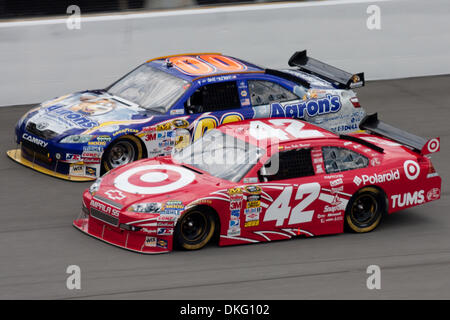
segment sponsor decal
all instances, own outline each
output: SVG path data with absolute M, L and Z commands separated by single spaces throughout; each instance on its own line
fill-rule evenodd
M 242 205 L 242 201 L 237 200 L 233 200 L 231 201 L 230 202 L 230 210 L 240 210 Z
M 427 193 L 427 200 L 430 201 L 436 200 L 440 198 L 440 189 L 438 188 L 432 188 L 434 189 L 430 189 Z
M 271 111 L 271 117 L 284 117 L 303 118 L 306 116 L 313 117 L 319 115 L 338 112 L 341 108 L 342 104 L 339 96 L 335 95 L 331 95 L 327 94 L 326 97 L 315 99 L 311 99 L 307 101 L 300 102 L 292 104 L 288 104 L 282 105 L 278 103 L 274 103 L 270 105 Z
M 87 116 L 75 111 L 70 110 L 66 109 L 63 108 L 63 105 L 55 105 L 48 108 L 44 110 L 50 114 L 53 114 L 67 120 L 77 126 L 88 129 L 95 127 L 99 125 L 99 123 L 88 118 Z
M 330 187 L 336 187 L 342 184 L 343 184 L 343 179 L 341 178 L 340 178 L 330 181 Z
M 105 194 L 109 199 L 114 200 L 122 200 L 127 197 L 120 191 L 118 190 L 109 190 L 105 192 Z
M 168 241 L 163 239 L 158 239 L 157 242 L 157 247 L 165 249 L 169 248 L 168 247 Z
M 381 174 L 365 175 L 360 176 L 362 177 L 355 176 L 353 180 L 354 183 L 358 186 L 362 183 L 364 186 L 368 183 L 372 184 L 381 183 L 392 181 L 401 179 L 400 178 L 400 173 L 398 169 L 394 170 L 392 170 L 389 172 Z
M 173 228 L 158 228 L 157 231 L 157 235 L 173 235 Z
M 243 194 L 242 193 L 242 189 L 237 187 L 238 188 L 231 188 L 227 190 L 229 195 Z
M 183 119 L 176 119 L 172 121 L 172 125 L 176 128 L 187 128 L 189 126 L 189 122 L 187 120 Z
M 249 186 L 247 186 L 245 187 L 245 191 L 250 194 L 260 195 L 258 194 L 260 194 L 262 190 L 259 186 L 253 185 Z
M 255 208 L 260 207 L 261 203 L 260 204 L 260 200 L 255 200 L 257 201 L 247 201 L 246 207 L 249 208 Z
M 22 136 L 22 138 L 32 143 L 42 147 L 45 148 L 48 144 L 48 142 L 46 142 L 40 139 L 27 134 L 28 133 L 24 133 Z
M 102 141 L 90 141 L 89 140 L 88 145 L 93 146 L 106 146 L 106 142 Z
M 166 122 L 168 123 L 159 124 L 156 126 L 156 130 L 159 131 L 167 131 L 172 129 L 172 123 L 170 122 Z
M 333 194 L 343 192 L 344 188 L 344 186 L 338 186 L 340 187 L 332 188 L 331 187 L 330 192 Z
M 418 163 L 412 160 L 408 160 L 404 162 L 404 170 L 406 177 L 410 180 L 414 180 L 419 176 L 420 172 L 420 167 Z
M 96 137 L 96 140 L 102 142 L 107 142 L 111 141 L 111 137 L 106 135 L 104 135 Z
M 92 207 L 104 213 L 112 215 L 116 217 L 120 217 L 119 216 L 120 211 L 119 210 L 106 205 L 97 201 L 93 200 L 91 200 L 90 205 L 90 207 Z
M 381 164 L 381 162 L 379 158 L 372 158 L 370 162 L 372 166 L 377 166 Z
M 170 111 L 170 115 L 180 115 L 184 114 L 184 110 L 182 109 L 173 109 Z
M 256 183 L 258 182 L 258 178 L 256 177 L 247 177 L 249 178 L 244 178 L 243 182 L 246 183 Z
M 86 166 L 86 175 L 89 176 L 93 177 L 97 177 L 97 168 L 88 166 Z
M 174 221 L 157 221 L 157 225 L 158 227 L 173 228 L 175 224 L 174 225 Z
M 104 149 L 103 147 L 97 146 L 83 146 L 83 152 L 96 152 L 100 154 L 103 153 Z
M 85 174 L 85 167 L 84 165 L 76 164 L 72 164 L 71 166 L 70 164 L 69 175 L 78 176 L 84 176 Z
M 227 235 L 230 236 L 240 236 L 241 230 L 239 226 L 235 227 L 230 227 L 227 231 Z
M 415 205 L 425 203 L 424 190 L 419 190 L 421 191 L 416 191 L 413 193 L 406 193 L 402 194 L 394 195 L 391 196 L 392 207 L 393 209 L 397 207 L 399 208 L 407 206 Z
M 192 183 L 195 179 L 195 174 L 191 171 L 184 168 L 172 165 L 160 164 L 154 165 L 141 165 L 133 167 L 117 176 L 114 181 L 115 187 L 123 191 L 131 193 L 148 195 L 153 194 L 159 194 L 168 193 L 182 188 Z
M 324 173 L 324 172 L 322 164 L 317 164 L 315 167 L 316 171 L 315 169 L 316 174 L 319 174 Z
M 45 122 L 41 122 L 37 124 L 36 125 L 36 129 L 40 131 L 44 130 L 49 127 L 49 123 Z
M 440 148 L 440 140 L 439 138 L 435 138 L 428 141 L 427 145 L 427 149 L 429 153 L 431 153 L 438 152 Z
M 361 184 L 362 180 L 362 179 L 357 176 L 355 176 L 353 180 L 354 183 L 358 186 Z
M 245 222 L 244 226 L 247 227 L 251 227 L 260 225 L 259 224 L 259 220 L 261 209 L 261 207 L 256 207 L 258 208 L 249 208 L 244 210 L 245 218 Z
M 326 213 L 332 212 L 333 213 L 337 211 L 341 211 L 345 210 L 345 203 L 341 200 L 337 194 L 336 194 L 330 204 L 330 206 L 326 205 L 324 208 L 323 212 Z
M 81 158 L 82 156 L 78 154 L 74 154 L 68 153 L 66 155 L 66 160 L 71 161 L 81 161 Z
M 132 133 L 137 133 L 140 131 L 136 129 L 126 128 L 124 129 L 122 129 L 117 131 L 112 134 L 114 136 L 125 134 Z
M 157 242 L 157 238 L 156 237 L 152 237 L 146 236 L 145 243 L 143 244 L 147 247 L 156 247 Z

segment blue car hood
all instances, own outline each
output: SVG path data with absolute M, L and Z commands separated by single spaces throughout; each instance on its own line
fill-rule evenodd
M 40 130 L 49 130 L 59 137 L 71 134 L 80 134 L 100 125 L 107 123 L 114 123 L 114 121 L 120 121 L 146 119 L 155 114 L 153 114 L 134 103 L 116 96 L 111 95 L 105 91 L 84 91 L 60 97 L 43 103 L 38 107 L 32 110 L 23 117 L 23 123 L 25 127 L 30 124 L 34 125 Z M 108 126 L 108 130 L 115 130 L 116 125 Z

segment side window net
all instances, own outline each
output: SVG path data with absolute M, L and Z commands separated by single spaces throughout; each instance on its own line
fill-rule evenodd
M 223 82 L 206 85 L 200 88 L 191 96 L 186 105 L 187 112 L 191 114 L 196 113 L 211 112 L 232 109 L 237 109 L 241 107 L 237 88 L 235 80 L 231 82 Z
M 369 162 L 368 158 L 354 151 L 345 148 L 339 147 L 323 147 L 322 150 L 324 161 L 325 169 L 327 173 L 333 173 L 355 169 L 367 167 Z
M 311 149 L 298 149 L 294 150 L 284 151 L 278 153 L 278 158 L 279 164 L 277 172 L 272 172 L 273 167 L 277 167 L 272 165 L 272 161 L 276 161 L 273 156 L 264 166 L 265 172 L 260 173 L 260 181 L 266 181 L 281 180 L 302 177 L 315 175 L 314 170 L 311 159 Z
M 262 105 L 266 105 L 271 103 L 288 101 L 293 100 L 299 99 L 296 95 L 291 92 L 283 87 L 275 83 L 270 81 L 254 80 L 249 80 L 248 85 L 250 93 L 252 105 L 255 106 Z

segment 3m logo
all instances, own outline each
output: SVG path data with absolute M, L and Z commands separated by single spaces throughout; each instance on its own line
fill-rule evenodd
M 362 181 L 362 179 L 357 176 L 355 176 L 355 179 L 354 177 L 353 181 L 358 187 L 361 183 Z

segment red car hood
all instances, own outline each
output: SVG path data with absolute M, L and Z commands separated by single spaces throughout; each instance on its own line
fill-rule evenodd
M 172 158 L 169 156 L 141 160 L 118 168 L 111 171 L 103 177 L 100 187 L 96 195 L 109 199 L 116 203 L 121 205 L 124 209 L 132 204 L 140 202 L 165 202 L 169 200 L 176 200 L 187 203 L 209 194 L 216 189 L 217 190 L 230 187 L 231 183 L 196 170 L 193 170 L 188 166 L 181 165 L 173 162 Z

